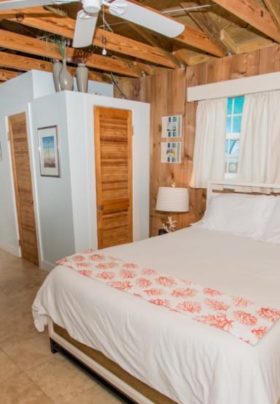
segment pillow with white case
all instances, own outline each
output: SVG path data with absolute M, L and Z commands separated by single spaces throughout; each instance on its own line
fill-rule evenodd
M 209 198 L 206 212 L 200 223 L 199 221 L 199 227 L 205 228 L 210 230 L 214 230 L 226 232 L 237 235 L 250 237 L 261 240 L 266 223 L 270 216 L 275 204 L 275 197 L 263 195 L 250 195 L 246 194 L 222 193 L 220 194 L 213 195 Z
M 266 225 L 264 229 L 262 239 L 269 242 L 273 243 L 280 244 L 280 197 L 275 197 L 275 204 L 270 216 L 269 217 L 266 223 Z

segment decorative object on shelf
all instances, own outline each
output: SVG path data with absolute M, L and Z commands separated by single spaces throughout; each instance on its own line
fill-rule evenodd
M 41 176 L 56 177 L 60 177 L 59 160 L 58 142 L 57 127 L 55 126 L 39 128 L 38 129 L 39 146 L 40 166 L 40 170 Z
M 64 58 L 61 70 L 59 74 L 59 80 L 62 92 L 64 90 L 73 90 L 73 78 L 69 71 L 67 69 L 67 63 L 66 58 Z
M 163 116 L 162 119 L 162 131 L 161 136 L 164 138 L 174 138 L 181 137 L 182 135 L 182 115 L 171 115 L 167 116 Z
M 61 87 L 59 79 L 59 75 L 62 68 L 62 63 L 58 60 L 57 59 L 53 61 L 53 76 L 54 84 L 56 92 L 57 92 L 61 91 Z
M 176 187 L 174 183 L 171 187 L 159 187 L 157 198 L 156 209 L 157 211 L 168 212 L 187 212 L 189 209 L 189 193 L 187 188 Z M 163 229 L 167 232 L 171 232 L 176 230 L 176 220 L 173 219 L 172 216 L 168 216 L 167 219 L 162 220 L 162 225 Z
M 84 63 L 78 63 L 78 68 L 77 66 L 76 72 L 77 88 L 79 92 L 82 92 L 87 93 L 88 91 L 88 69 Z
M 163 163 L 180 164 L 182 160 L 182 142 L 161 142 L 161 163 Z

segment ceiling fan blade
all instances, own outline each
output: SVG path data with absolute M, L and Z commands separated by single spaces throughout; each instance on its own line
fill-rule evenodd
M 115 0 L 109 5 L 109 9 L 110 13 L 114 15 L 159 33 L 165 36 L 173 38 L 179 35 L 184 31 L 185 27 L 183 24 L 173 20 L 149 8 L 143 7 L 131 2 L 122 0 Z
M 63 4 L 65 3 L 76 2 L 80 0 L 63 0 L 59 1 L 51 0 L 6 0 L 0 2 L 0 10 L 5 10 L 20 9 L 34 7 L 49 5 Z
M 0 2 L 0 10 L 18 9 L 23 8 L 27 8 L 31 7 L 48 5 L 53 4 L 53 1 L 51 0 L 10 0 L 6 1 Z
M 86 47 L 92 44 L 93 37 L 95 30 L 98 17 L 98 13 L 91 15 L 86 13 L 82 10 L 78 12 L 76 22 L 75 29 L 72 46 L 75 48 L 79 48 Z

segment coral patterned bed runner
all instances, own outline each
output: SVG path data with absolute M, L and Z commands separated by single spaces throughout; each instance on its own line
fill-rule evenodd
M 261 306 L 241 297 L 227 295 L 213 288 L 205 287 L 188 280 L 184 280 L 162 274 L 155 270 L 103 254 L 89 250 L 83 253 L 70 256 L 58 261 L 57 263 L 72 269 L 83 275 L 102 282 L 114 288 L 144 299 L 149 302 L 189 316 L 195 321 L 209 325 L 230 333 L 253 346 L 267 333 L 280 317 L 280 310 Z

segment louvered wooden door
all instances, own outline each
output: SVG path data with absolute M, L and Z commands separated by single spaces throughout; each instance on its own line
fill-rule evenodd
M 37 242 L 34 211 L 30 165 L 27 134 L 26 121 L 25 112 L 8 117 L 13 169 L 13 173 L 15 189 L 20 241 L 22 257 L 35 264 L 38 264 L 38 257 Z
M 94 107 L 95 125 L 95 146 L 96 168 L 97 213 L 98 231 L 98 248 L 103 248 L 125 243 L 131 242 L 133 238 L 132 233 L 132 115 L 131 111 L 118 109 L 99 107 Z

